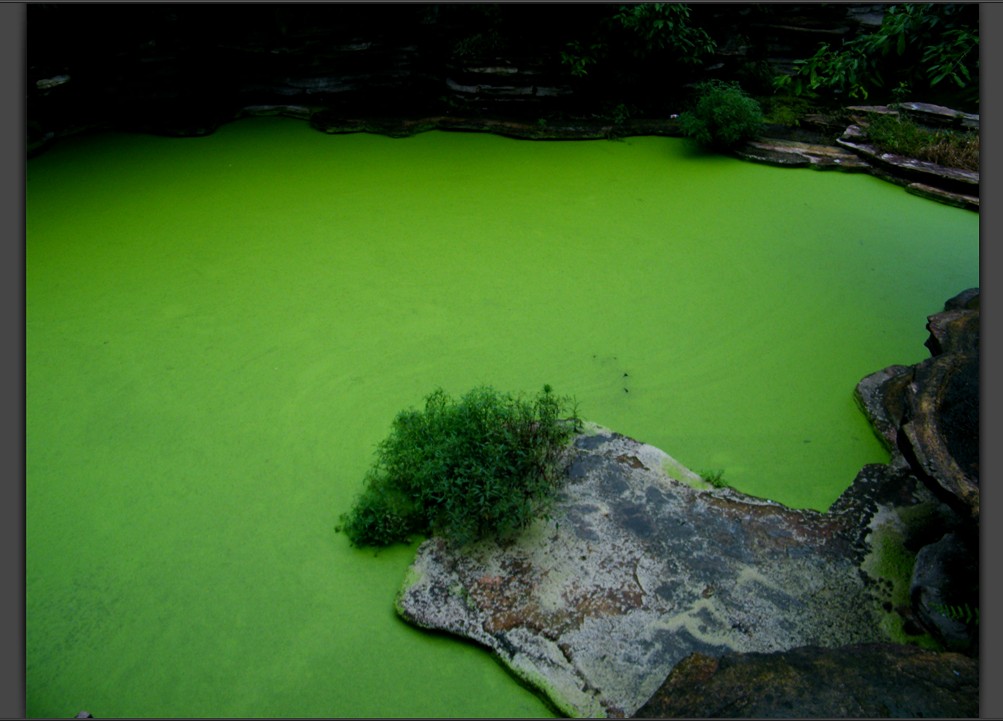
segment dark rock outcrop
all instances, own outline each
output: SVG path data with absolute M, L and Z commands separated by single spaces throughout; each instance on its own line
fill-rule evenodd
M 924 531 L 908 539 L 908 551 L 916 556 L 909 587 L 909 607 L 903 614 L 949 649 L 973 655 L 978 654 L 980 477 L 979 472 L 979 289 L 968 289 L 945 303 L 944 311 L 929 317 L 927 327 L 930 333 L 926 344 L 933 357 L 911 367 L 891 366 L 863 379 L 856 389 L 857 399 L 878 435 L 893 454 L 888 472 L 919 479 L 929 498 L 912 509 L 926 508 L 927 514 L 911 513 L 911 519 L 926 519 Z
M 899 446 L 904 454 L 911 456 L 923 474 L 969 510 L 973 519 L 978 519 L 980 507 L 979 472 L 979 401 L 978 397 L 979 357 L 966 354 L 942 354 L 914 368 L 913 379 L 906 392 L 907 420 L 903 423 Z
M 929 317 L 927 327 L 931 334 L 926 343 L 934 356 L 911 367 L 891 366 L 867 377 L 858 384 L 856 394 L 859 404 L 892 454 L 892 464 L 908 466 L 937 487 L 951 503 L 965 510 L 976 524 L 979 516 L 979 308 L 978 289 L 971 289 L 948 301 L 943 312 Z
M 962 718 L 979 716 L 979 672 L 977 660 L 959 654 L 934 652 L 910 646 L 887 644 L 863 644 L 834 648 L 804 647 L 776 653 L 735 653 L 716 658 L 694 653 L 678 664 L 657 693 L 634 716 L 641 718 L 758 718 Z

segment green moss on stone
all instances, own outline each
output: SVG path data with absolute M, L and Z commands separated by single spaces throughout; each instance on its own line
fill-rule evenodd
M 870 537 L 871 550 L 861 567 L 875 582 L 875 592 L 881 611 L 880 628 L 891 641 L 903 644 L 912 644 L 931 649 L 939 649 L 940 645 L 928 634 L 910 634 L 905 627 L 905 619 L 900 612 L 910 607 L 910 587 L 916 555 L 904 546 L 906 538 L 903 521 L 895 517 L 879 520 L 876 516 Z

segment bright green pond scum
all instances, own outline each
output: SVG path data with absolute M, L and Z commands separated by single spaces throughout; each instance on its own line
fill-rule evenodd
M 924 321 L 952 295 L 979 282 L 978 215 L 915 197 L 869 176 L 774 168 L 698 153 L 687 140 L 647 136 L 613 141 L 529 142 L 479 134 L 428 133 L 404 140 L 368 135 L 327 136 L 293 120 L 257 119 L 227 125 L 210 137 L 182 139 L 112 134 L 65 140 L 27 165 L 26 314 L 26 655 L 28 716 L 66 718 L 85 708 L 96 717 L 536 717 L 552 712 L 481 648 L 410 628 L 395 616 L 393 601 L 417 544 L 379 552 L 352 549 L 333 528 L 352 502 L 394 415 L 440 386 L 456 396 L 479 384 L 534 394 L 546 383 L 578 400 L 582 416 L 656 446 L 696 471 L 721 471 L 732 486 L 797 507 L 827 508 L 866 463 L 888 461 L 852 395 L 859 378 L 893 363 L 910 364 L 926 358 Z

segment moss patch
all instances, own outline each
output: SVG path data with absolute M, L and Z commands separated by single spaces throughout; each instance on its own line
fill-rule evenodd
M 910 586 L 916 555 L 906 547 L 906 530 L 898 514 L 879 514 L 875 516 L 869 538 L 871 550 L 860 567 L 874 580 L 874 593 L 882 611 L 880 615 L 880 629 L 892 641 L 903 644 L 912 644 L 931 649 L 939 649 L 940 645 L 927 633 L 915 633 L 910 631 L 906 616 L 910 607 Z

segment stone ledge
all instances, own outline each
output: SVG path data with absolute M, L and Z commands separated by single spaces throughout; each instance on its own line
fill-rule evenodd
M 406 137 L 433 130 L 487 132 L 520 139 L 539 140 L 593 140 L 635 135 L 680 136 L 681 132 L 675 120 L 629 120 L 619 124 L 600 119 L 579 119 L 530 122 L 524 120 L 488 117 L 439 115 L 413 118 L 365 118 L 349 117 L 329 111 L 321 111 L 310 116 L 311 127 L 329 134 L 366 132 L 383 134 L 393 137 Z
M 951 192 L 925 184 L 913 182 L 905 186 L 906 191 L 915 195 L 956 207 L 977 212 L 980 208 L 980 197 Z
M 725 488 L 716 490 L 659 449 L 598 427 L 577 439 L 569 451 L 566 486 L 549 519 L 537 521 L 514 542 L 485 541 L 457 550 L 438 537 L 422 543 L 395 602 L 398 613 L 413 625 L 451 633 L 486 646 L 518 677 L 539 690 L 565 715 L 592 717 L 630 717 L 647 701 L 678 662 L 693 652 L 716 656 L 732 652 L 772 652 L 807 645 L 835 646 L 883 640 L 881 597 L 860 565 L 871 556 L 869 520 L 886 507 L 872 494 L 900 476 L 876 476 L 873 484 L 857 487 L 862 496 L 844 499 L 837 514 L 798 510 Z
M 853 153 L 835 146 L 777 139 L 762 138 L 749 142 L 737 150 L 737 154 L 743 159 L 785 167 L 809 167 L 822 170 L 833 169 L 851 172 L 868 172 L 872 166 Z
M 855 125 L 851 125 L 844 136 L 835 141 L 841 146 L 861 156 L 878 167 L 888 170 L 909 180 L 934 185 L 965 194 L 972 195 L 971 190 L 978 194 L 979 182 L 979 173 L 956 168 L 950 168 L 933 163 L 890 153 L 883 152 L 873 145 L 861 140 L 863 130 Z

